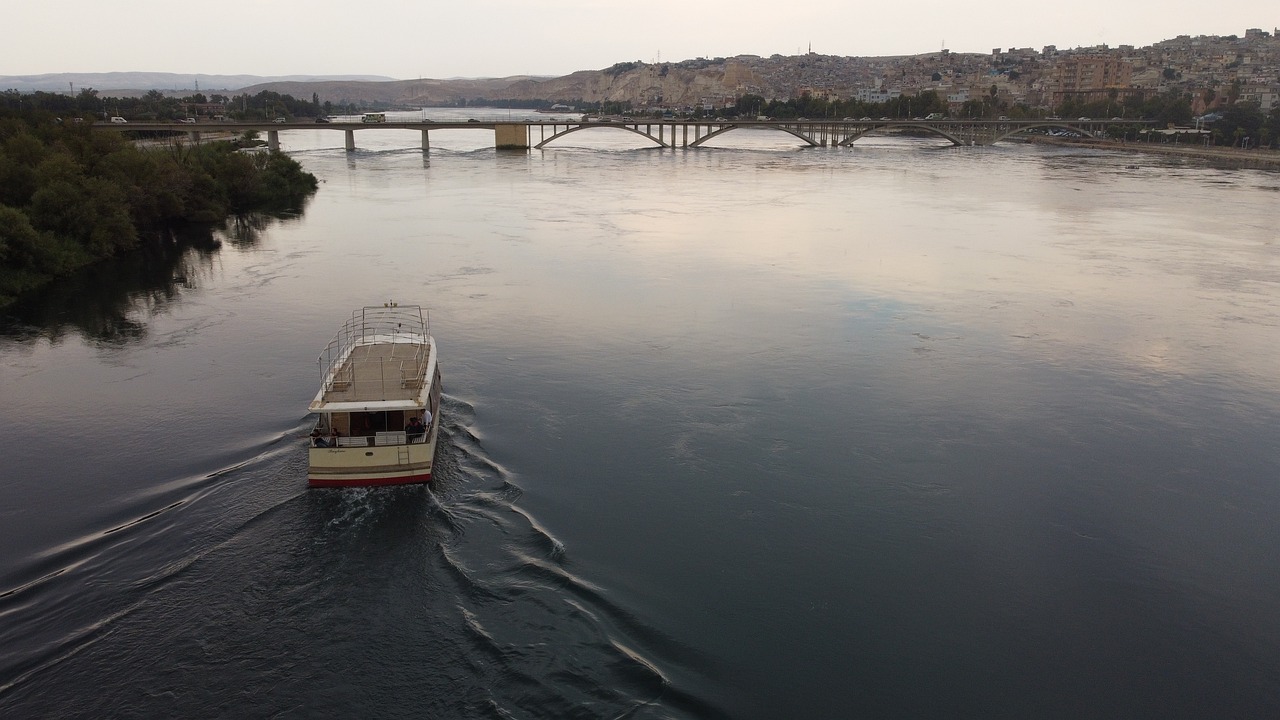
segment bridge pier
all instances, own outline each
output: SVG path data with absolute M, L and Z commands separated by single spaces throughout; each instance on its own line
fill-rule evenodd
M 199 131 L 189 131 L 188 134 L 189 139 L 192 144 L 199 144 L 201 141 L 201 135 Z
M 268 136 L 268 146 L 269 150 L 278 152 L 280 148 L 279 141 L 279 131 L 273 130 L 269 130 L 267 134 Z
M 429 132 L 426 128 L 421 131 L 421 149 L 425 152 L 430 150 L 429 142 Z
M 528 135 L 525 124 L 499 123 L 494 126 L 495 134 L 495 148 L 500 149 L 522 149 L 527 150 L 529 146 Z
M 356 149 L 354 141 L 354 130 L 350 129 L 344 129 L 345 137 L 345 150 L 349 152 L 353 151 Z

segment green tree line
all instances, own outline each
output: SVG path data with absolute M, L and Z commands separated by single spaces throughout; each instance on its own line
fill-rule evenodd
M 19 293 L 94 262 L 134 250 L 149 238 L 158 238 L 165 229 L 185 224 L 220 222 L 229 215 L 258 211 L 277 212 L 298 211 L 319 183 L 295 161 L 280 153 L 241 153 L 227 141 L 143 149 L 116 132 L 92 131 L 88 125 L 64 123 L 45 111 L 15 111 L 0 109 L 0 305 L 9 303 Z
M 85 88 L 74 95 L 40 91 L 25 94 L 12 89 L 0 92 L 0 110 L 47 112 L 68 121 L 75 118 L 104 120 L 111 116 L 120 116 L 132 121 L 174 121 L 186 117 L 223 115 L 234 120 L 261 121 L 282 117 L 289 118 L 336 114 L 355 114 L 364 109 L 351 103 L 322 102 L 315 92 L 310 100 L 300 99 L 288 95 L 266 90 L 253 94 L 228 95 L 195 93 L 184 96 L 168 96 L 154 89 L 138 97 L 102 97 L 94 88 Z

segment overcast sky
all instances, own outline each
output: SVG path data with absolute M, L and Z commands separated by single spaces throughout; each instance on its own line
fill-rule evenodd
M 1271 32 L 1280 22 L 1278 0 L 1235 0 L 1224 5 L 1185 0 L 1079 0 L 1052 2 L 923 0 L 767 2 L 759 0 L 706 0 L 630 2 L 619 0 L 308 0 L 221 0 L 211 4 L 172 0 L 58 0 L 50 2 L 11 1 L 1 13 L 6 31 L 0 47 L 0 76 L 64 72 L 152 71 L 181 73 L 279 75 L 300 74 L 367 74 L 397 78 L 498 77 L 527 74 L 552 75 L 603 68 L 620 61 L 670 61 L 717 56 L 815 53 L 854 56 L 912 55 L 940 50 L 987 53 L 994 48 L 1147 44 L 1179 35 L 1241 35 L 1252 26 Z

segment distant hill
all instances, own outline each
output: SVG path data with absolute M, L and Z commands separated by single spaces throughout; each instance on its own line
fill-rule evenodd
M 198 90 L 205 93 L 238 91 L 247 87 L 270 82 L 310 82 L 333 81 L 356 82 L 378 82 L 393 81 L 390 77 L 369 75 L 300 75 L 278 76 L 185 74 L 158 72 L 108 72 L 104 73 L 58 73 L 18 76 L 0 76 L 0 90 L 61 92 L 73 90 L 77 93 L 86 88 L 94 88 L 102 96 L 116 96 L 150 91 L 194 93 Z
M 367 82 L 347 80 L 323 80 L 267 81 L 244 88 L 240 91 L 252 95 L 264 90 L 290 95 L 297 98 L 308 98 L 314 93 L 323 100 L 339 103 L 367 104 L 374 103 L 415 106 L 431 106 L 448 105 L 460 100 L 468 100 L 480 97 L 491 98 L 511 98 L 526 97 L 514 89 L 535 85 L 552 79 L 526 76 L 513 76 L 504 78 L 470 78 L 397 80 L 378 82 Z
M 489 100 L 541 100 L 557 102 L 593 101 L 627 101 L 639 104 L 654 102 L 685 105 L 697 104 L 704 97 L 721 100 L 741 94 L 745 89 L 784 96 L 788 89 L 772 81 L 767 70 L 774 66 L 776 75 L 800 79 L 801 72 L 786 72 L 785 64 L 815 57 L 762 59 L 756 56 L 739 56 L 735 58 L 655 64 L 639 62 L 625 63 L 603 70 L 583 70 L 559 77 L 531 76 L 404 80 L 383 82 L 331 81 L 271 81 L 242 89 L 250 94 L 268 90 L 306 99 L 314 93 L 323 101 L 414 107 L 444 106 Z

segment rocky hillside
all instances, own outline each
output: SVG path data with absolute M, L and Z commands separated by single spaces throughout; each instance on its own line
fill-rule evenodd
M 737 59 L 696 63 L 666 64 L 625 63 L 602 71 L 582 71 L 556 78 L 522 76 L 494 79 L 427 79 L 381 82 L 324 81 L 320 82 L 270 82 L 244 88 L 241 92 L 253 94 L 265 89 L 307 99 L 314 93 L 323 101 L 364 104 L 380 103 L 408 106 L 441 106 L 480 100 L 548 100 L 554 102 L 595 101 L 629 101 L 638 105 L 657 103 L 676 105 L 695 105 L 704 97 L 733 97 L 764 82 L 760 75 Z

